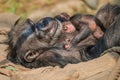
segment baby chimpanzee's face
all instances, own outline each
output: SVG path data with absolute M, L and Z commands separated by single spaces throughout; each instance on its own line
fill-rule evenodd
M 75 28 L 73 24 L 69 21 L 64 22 L 62 23 L 63 27 L 63 28 L 62 32 L 71 33 L 75 32 Z

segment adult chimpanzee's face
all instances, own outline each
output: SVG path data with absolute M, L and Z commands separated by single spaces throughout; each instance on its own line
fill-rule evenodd
M 22 64 L 27 63 L 31 63 L 35 61 L 36 61 L 37 57 L 39 57 L 42 52 L 51 45 L 55 43 L 55 39 L 51 39 L 55 37 L 56 39 L 60 34 L 62 29 L 60 25 L 57 21 L 54 20 L 56 19 L 50 18 L 49 17 L 47 18 L 41 19 L 38 23 L 34 24 L 31 20 L 27 19 L 26 21 L 22 23 L 17 25 L 10 31 L 9 36 L 10 42 L 9 40 L 9 45 L 11 49 L 11 51 L 8 55 L 8 58 L 14 62 L 16 62 Z

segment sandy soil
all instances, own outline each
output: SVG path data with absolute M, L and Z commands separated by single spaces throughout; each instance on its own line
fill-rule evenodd
M 15 15 L 10 13 L 9 14 L 5 13 L 1 14 L 0 15 L 0 80 L 107 80 L 108 77 L 112 70 L 116 65 L 118 59 L 118 55 L 115 53 L 109 53 L 97 59 L 92 60 L 87 62 L 83 62 L 78 64 L 69 64 L 63 68 L 59 68 L 58 66 L 54 67 L 48 66 L 50 67 L 45 67 L 34 69 L 29 69 L 19 65 L 14 64 L 10 62 L 4 61 L 6 62 L 1 63 L 1 61 L 5 60 L 8 52 L 7 47 L 8 49 L 8 45 L 6 44 L 7 38 L 7 34 L 12 27 L 15 22 L 20 16 Z M 45 8 L 40 8 L 36 10 L 32 11 L 27 11 L 29 12 L 28 17 L 34 20 L 35 21 L 45 16 L 52 16 L 57 14 L 61 12 L 66 12 L 66 11 L 71 15 L 75 13 L 81 12 L 82 13 L 89 13 L 93 14 L 97 11 L 89 8 L 82 2 L 78 0 L 76 0 L 76 2 L 73 0 L 67 0 L 68 2 L 66 3 L 61 0 L 62 1 L 57 4 L 53 3 L 55 5 L 50 5 L 50 7 L 49 8 L 43 7 Z M 35 4 L 38 4 L 38 2 L 36 2 L 40 0 L 36 0 Z M 83 7 L 82 8 L 82 9 L 79 8 Z M 48 12 L 52 11 L 51 12 L 51 13 Z M 41 5 L 44 6 L 46 5 Z M 104 0 L 100 0 L 102 1 Z M 61 6 L 62 4 L 62 8 Z M 63 9 L 64 7 L 64 11 Z M 42 13 L 41 11 L 42 9 Z M 74 5 L 75 4 L 77 5 Z
M 50 67 L 45 67 L 34 69 L 29 69 L 19 65 L 14 64 L 10 62 L 5 61 L 1 63 L 1 61 L 5 60 L 8 52 L 7 47 L 8 49 L 8 45 L 6 43 L 7 39 L 7 35 L 9 31 L 14 23 L 19 17 L 13 14 L 2 14 L 1 13 L 0 18 L 4 18 L 3 21 L 1 19 L 0 24 L 0 80 L 107 80 L 107 78 L 114 67 L 116 65 L 118 57 L 118 54 L 115 53 L 107 54 L 97 59 L 86 62 L 82 62 L 78 64 L 69 64 L 63 68 L 59 68 L 58 66 L 54 67 L 48 66 Z M 9 19 L 10 17 L 10 21 Z M 7 20 L 4 20 L 5 19 Z

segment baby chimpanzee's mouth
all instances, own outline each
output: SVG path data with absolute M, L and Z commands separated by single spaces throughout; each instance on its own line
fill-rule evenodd
M 26 62 L 31 62 L 35 60 L 39 55 L 39 51 L 35 50 L 29 50 L 25 53 L 24 58 Z

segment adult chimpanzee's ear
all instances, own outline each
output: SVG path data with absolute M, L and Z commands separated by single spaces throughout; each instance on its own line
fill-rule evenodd
M 19 18 L 15 21 L 14 26 L 16 26 L 19 22 L 21 19 L 21 17 Z
M 39 57 L 39 53 L 35 51 L 29 51 L 25 53 L 24 58 L 26 62 L 30 62 L 34 61 L 37 57 L 38 55 Z

